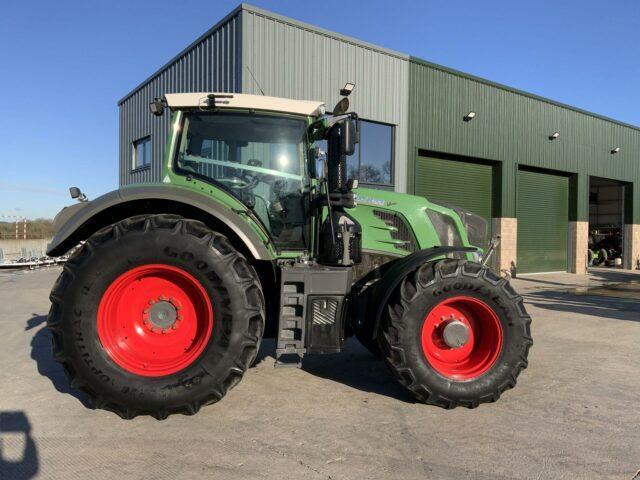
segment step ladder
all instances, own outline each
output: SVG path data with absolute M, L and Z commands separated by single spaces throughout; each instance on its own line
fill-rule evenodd
M 276 352 L 276 367 L 291 366 L 300 368 L 302 359 L 306 353 L 305 344 L 305 318 L 307 286 L 305 273 L 303 269 L 288 266 L 281 268 L 281 293 Z

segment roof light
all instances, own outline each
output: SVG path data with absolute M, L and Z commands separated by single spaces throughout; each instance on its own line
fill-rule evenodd
M 611 154 L 615 154 L 619 152 L 622 149 L 619 147 L 615 147 L 615 148 L 611 150 Z
M 553 140 L 557 139 L 560 135 L 560 134 L 557 130 L 556 132 L 549 136 L 549 140 Z
M 468 122 L 475 118 L 476 114 L 476 112 L 472 111 L 471 110 L 468 114 L 463 117 L 464 122 Z
M 349 82 L 345 84 L 345 86 L 340 91 L 340 95 L 345 96 L 349 96 L 354 89 L 355 87 L 355 83 L 351 83 Z

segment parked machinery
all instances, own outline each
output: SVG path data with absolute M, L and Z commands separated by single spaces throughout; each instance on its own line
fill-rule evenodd
M 168 146 L 159 183 L 125 187 L 88 202 L 76 188 L 72 196 L 84 200 L 61 211 L 55 221 L 56 233 L 47 254 L 59 256 L 81 241 L 86 241 L 69 259 L 51 293 L 52 305 L 48 320 L 56 359 L 63 365 L 74 386 L 86 392 L 97 406 L 128 418 L 147 413 L 161 419 L 174 412 L 195 414 L 201 406 L 218 401 L 239 381 L 255 359 L 264 332 L 277 336 L 276 365 L 299 365 L 305 355 L 339 352 L 347 335 L 354 333 L 372 352 L 384 358 L 396 378 L 422 402 L 450 408 L 496 401 L 527 365 L 531 321 L 521 298 L 507 281 L 480 262 L 487 222 L 472 214 L 432 203 L 421 197 L 357 187 L 357 180 L 347 178 L 346 160 L 359 140 L 358 115 L 348 111 L 350 88 L 344 88 L 344 97 L 329 116 L 322 103 L 242 94 L 195 93 L 167 94 L 150 105 L 155 115 L 171 112 Z M 313 145 L 318 140 L 327 140 L 326 159 Z

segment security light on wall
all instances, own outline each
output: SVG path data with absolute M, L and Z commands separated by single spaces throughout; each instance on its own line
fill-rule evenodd
M 619 147 L 615 147 L 615 148 L 611 150 L 611 154 L 615 154 L 619 152 L 622 149 Z
M 349 82 L 345 84 L 345 86 L 341 89 L 340 94 L 343 96 L 349 96 L 354 89 L 355 88 L 355 84 Z
M 468 114 L 463 117 L 463 120 L 466 122 L 468 122 L 472 120 L 476 115 L 477 114 L 473 111 L 470 111 Z
M 553 140 L 557 139 L 560 135 L 560 134 L 557 130 L 556 132 L 549 136 L 549 140 Z

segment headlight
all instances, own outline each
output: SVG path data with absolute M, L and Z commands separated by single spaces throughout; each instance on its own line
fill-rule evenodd
M 441 246 L 462 246 L 462 241 L 453 219 L 450 217 L 432 210 L 427 210 L 427 214 L 438 236 Z

